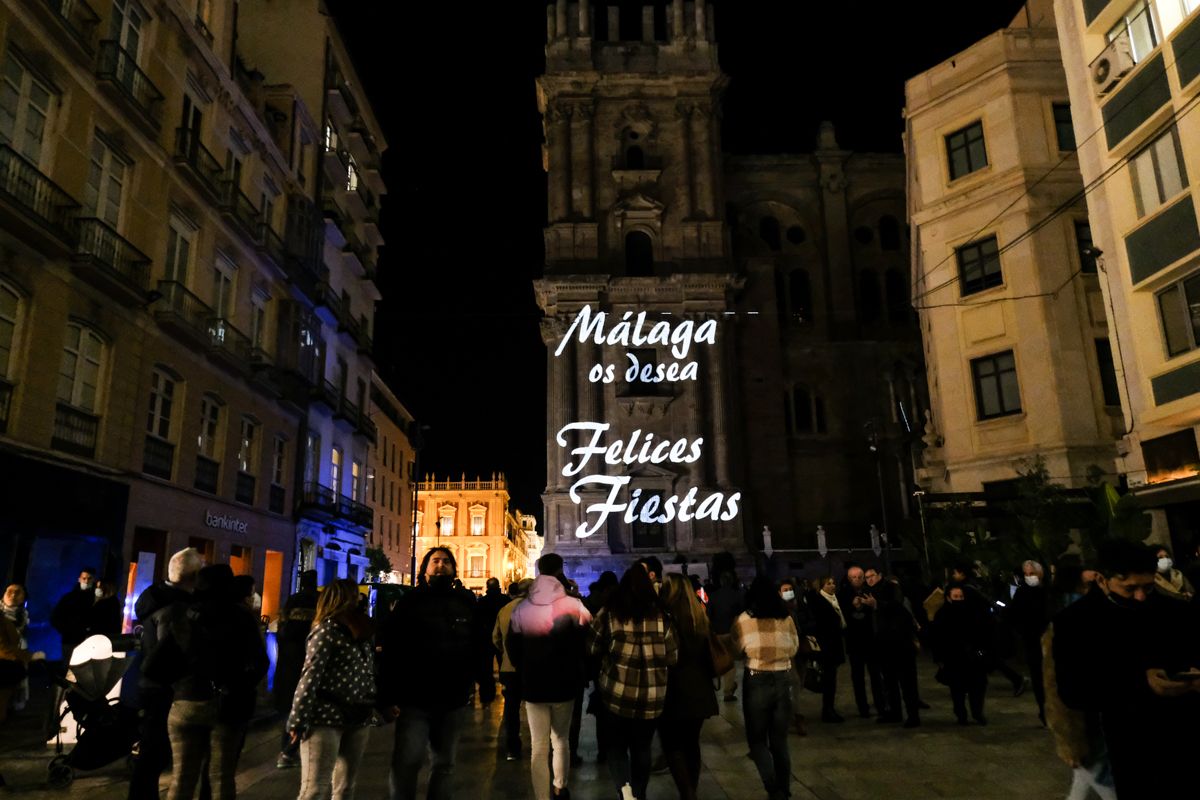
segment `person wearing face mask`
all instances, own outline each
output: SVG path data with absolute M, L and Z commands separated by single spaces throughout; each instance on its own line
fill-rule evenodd
M 1039 719 L 1045 726 L 1045 696 L 1042 663 L 1041 639 L 1049 622 L 1050 607 L 1049 594 L 1043 583 L 1044 570 L 1041 564 L 1028 559 L 1022 565 L 1022 582 L 1013 594 L 1007 612 L 1020 641 L 1029 673 L 1033 691 L 1039 710 Z
M 467 721 L 467 710 L 474 687 L 476 663 L 473 632 L 474 600 L 471 592 L 453 587 L 458 568 L 453 554 L 447 547 L 434 547 L 425 554 L 418 575 L 418 586 L 399 601 L 387 623 L 388 631 L 384 637 L 379 675 L 379 700 L 387 718 L 396 718 L 395 744 L 392 756 L 389 800 L 416 800 L 417 780 L 428 750 L 433 752 L 428 794 L 429 800 L 446 800 L 455 795 L 451 782 L 459 738 Z
M 1052 652 L 1058 693 L 1065 707 L 1097 718 L 1112 770 L 1112 782 L 1118 797 L 1148 797 L 1162 780 L 1161 766 L 1188 763 L 1200 749 L 1200 731 L 1193 723 L 1200 711 L 1200 628 L 1194 607 L 1155 592 L 1156 559 L 1154 550 L 1128 540 L 1112 540 L 1101 547 L 1097 567 L 1097 590 L 1057 614 L 1053 621 Z
M 86 566 L 80 572 L 77 585 L 59 599 L 50 616 L 50 624 L 60 635 L 62 642 L 62 656 L 64 663 L 69 663 L 70 656 L 74 649 L 86 638 L 88 618 L 91 608 L 95 601 L 96 569 Z
M 103 635 L 112 638 L 120 635 L 122 624 L 122 607 L 115 590 L 115 583 L 108 579 L 96 580 L 92 593 L 93 602 L 87 613 L 85 638 L 95 635 Z
M 1174 563 L 1169 548 L 1161 546 L 1156 551 L 1157 569 L 1155 577 L 1155 583 L 1158 591 L 1172 597 L 1182 600 L 1191 600 L 1195 593 L 1192 585 L 1182 572 L 1174 567 Z

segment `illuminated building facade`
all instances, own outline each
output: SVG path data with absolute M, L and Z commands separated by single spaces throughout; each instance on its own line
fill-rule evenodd
M 378 374 L 373 372 L 368 412 L 377 429 L 376 443 L 370 448 L 367 470 L 367 502 L 376 517 L 369 545 L 382 550 L 389 559 L 395 579 L 407 583 L 411 572 L 411 535 L 414 523 L 413 515 L 415 452 L 409 436 L 414 420 Z

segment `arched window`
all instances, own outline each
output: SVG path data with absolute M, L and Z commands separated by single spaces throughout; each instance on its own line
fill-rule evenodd
M 803 269 L 795 269 L 789 274 L 790 294 L 790 303 L 793 316 L 800 322 L 811 322 L 813 318 L 811 285 L 807 271 Z
M 59 401 L 88 412 L 94 412 L 98 404 L 99 385 L 104 349 L 103 341 L 96 331 L 78 323 L 68 323 L 65 334 L 62 359 L 58 379 L 57 397 Z
M 888 214 L 879 219 L 878 225 L 879 233 L 879 239 L 881 250 L 900 250 L 900 236 L 899 225 L 896 219 Z
M 629 170 L 645 170 L 645 157 L 643 149 L 638 145 L 630 145 L 625 152 L 625 168 Z
M 901 271 L 895 268 L 887 270 L 885 277 L 885 294 L 889 321 L 894 325 L 904 325 L 909 323 L 911 319 L 911 310 L 907 279 Z
M 12 354 L 17 344 L 17 336 L 20 323 L 20 303 L 21 297 L 12 287 L 0 281 L 0 378 L 9 378 L 13 360 Z
M 765 216 L 760 219 L 759 224 L 759 233 L 760 237 L 772 251 L 780 251 L 782 247 L 781 232 L 780 224 L 777 218 L 770 216 Z
M 626 275 L 648 277 L 653 276 L 654 270 L 654 262 L 653 243 L 649 234 L 643 231 L 630 231 L 625 238 L 625 259 Z
M 875 270 L 860 270 L 859 277 L 859 308 L 860 322 L 864 324 L 875 324 L 880 321 L 882 314 L 882 308 L 878 281 Z

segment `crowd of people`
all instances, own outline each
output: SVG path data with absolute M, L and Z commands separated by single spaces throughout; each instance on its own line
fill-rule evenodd
M 848 661 L 857 715 L 914 729 L 922 724 L 917 654 L 930 653 L 959 725 L 985 724 L 989 674 L 1003 674 L 1017 696 L 1031 686 L 1039 718 L 1053 733 L 1057 753 L 1072 770 L 1071 799 L 1141 797 L 1162 763 L 1180 763 L 1200 745 L 1193 722 L 1200 707 L 1200 627 L 1191 577 L 1176 568 L 1169 550 L 1114 540 L 1089 564 L 1065 561 L 1049 570 L 1031 559 L 1002 584 L 986 587 L 973 564 L 958 565 L 947 583 L 926 594 L 871 565 L 847 564 L 840 579 L 754 578 L 747 588 L 728 570 L 706 585 L 647 556 L 620 575 L 607 571 L 582 594 L 553 552 L 539 559 L 537 576 L 502 590 L 493 578 L 480 598 L 462 587 L 452 551 L 436 546 L 422 559 L 417 586 L 371 617 L 358 584 L 340 579 L 318 589 L 315 572 L 305 573 L 279 616 L 273 703 L 284 719 L 277 768 L 300 767 L 300 799 L 352 798 L 372 726 L 394 723 L 388 795 L 395 800 L 417 798 L 419 774 L 429 761 L 428 798 L 450 798 L 458 746 L 473 700 L 485 706 L 497 700 L 496 673 L 503 691 L 502 746 L 508 761 L 523 759 L 521 708 L 525 708 L 531 797 L 569 799 L 571 768 L 580 764 L 579 733 L 584 716 L 595 716 L 597 762 L 606 764 L 616 796 L 644 799 L 657 757 L 683 800 L 698 797 L 703 723 L 720 712 L 718 698 L 741 703 L 747 747 L 768 799 L 790 796 L 789 734 L 809 735 L 800 701 L 802 690 L 820 696 L 822 724 L 844 723 L 836 704 L 839 671 Z M 224 565 L 206 566 L 191 547 L 171 557 L 167 579 L 144 590 L 135 607 L 142 643 L 127 679 L 135 681 L 140 744 L 129 791 L 130 799 L 158 797 L 159 776 L 170 769 L 169 800 L 236 797 L 235 773 L 268 663 L 253 582 Z M 65 660 L 88 634 L 120 632 L 112 590 L 87 569 L 51 616 L 63 639 Z M 0 609 L 0 716 L 22 703 L 29 652 L 21 635 L 28 623 L 23 586 L 9 586 Z M 1028 678 L 1007 662 L 1020 656 Z

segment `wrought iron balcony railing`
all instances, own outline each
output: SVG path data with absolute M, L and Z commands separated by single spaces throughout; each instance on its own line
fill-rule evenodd
M 340 495 L 338 499 L 337 516 L 361 527 L 371 528 L 374 516 L 370 507 L 345 495 Z
M 55 15 L 61 25 L 78 44 L 82 48 L 89 53 L 93 52 L 95 32 L 100 21 L 99 14 L 84 0 L 41 0 L 42 5 Z
M 318 511 L 331 515 L 336 514 L 338 494 L 331 488 L 315 482 L 306 482 L 303 487 L 300 500 L 300 508 Z
M 240 367 L 249 367 L 251 358 L 252 344 L 249 338 L 232 324 L 230 320 L 220 317 L 212 317 L 207 322 L 207 327 L 210 345 L 217 353 L 230 357 L 234 365 Z
M 77 220 L 78 241 L 77 260 L 87 261 L 108 273 L 108 277 L 116 278 L 138 293 L 144 295 L 149 289 L 150 258 L 117 233 L 111 226 L 97 218 L 86 217 Z
M 59 401 L 56 406 L 53 432 L 51 440 L 51 447 L 60 451 L 87 458 L 94 458 L 98 432 L 99 417 L 91 413 Z
M 201 454 L 197 454 L 194 481 L 194 488 L 210 494 L 217 494 L 219 483 L 219 462 Z
M 156 131 L 161 123 L 161 108 L 164 97 L 149 77 L 138 65 L 135 56 L 122 48 L 116 40 L 103 40 L 100 44 L 96 73 L 98 78 L 116 87 L 122 95 Z
M 209 340 L 209 322 L 213 317 L 212 309 L 191 292 L 181 283 L 170 281 L 160 281 L 157 287 L 163 298 L 155 305 L 155 317 L 165 326 L 170 326 L 201 342 Z
M 235 179 L 227 177 L 221 181 L 220 196 L 221 209 L 236 221 L 252 237 L 257 236 L 257 229 L 260 219 L 260 214 L 259 210 L 250 199 L 242 192 Z
M 223 168 L 219 161 L 202 143 L 197 131 L 187 128 L 176 128 L 174 157 L 177 163 L 187 166 L 190 172 L 203 189 L 215 198 L 220 196 Z
M 73 243 L 76 237 L 74 221 L 80 209 L 79 203 L 47 177 L 9 145 L 0 145 L 0 196 L 17 206 L 22 212 L 32 217 L 43 227 L 64 243 Z
M 237 475 L 235 489 L 235 501 L 249 505 L 253 505 L 256 485 L 256 477 L 243 471 L 239 471 Z
M 268 510 L 274 513 L 280 514 L 285 513 L 286 502 L 286 491 L 285 487 L 273 483 L 269 485 L 268 500 Z
M 146 434 L 145 439 L 142 473 L 167 480 L 172 480 L 175 445 L 154 435 Z

